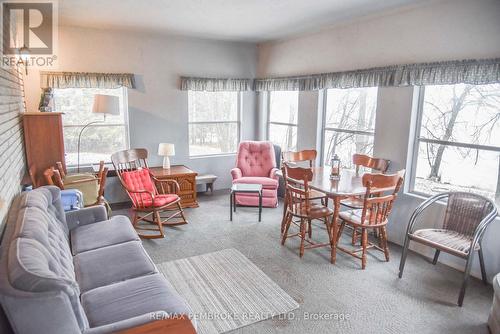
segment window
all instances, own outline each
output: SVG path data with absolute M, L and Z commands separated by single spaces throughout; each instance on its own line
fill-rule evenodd
M 84 126 L 91 122 L 97 122 L 88 126 L 84 131 L 81 138 L 80 159 L 80 165 L 88 165 L 101 161 L 110 162 L 110 157 L 113 152 L 129 148 L 128 121 L 127 92 L 126 88 L 109 89 L 87 88 L 70 88 L 66 89 L 54 89 L 54 101 L 56 110 L 65 113 L 63 116 L 63 123 L 64 141 L 66 156 L 66 164 L 69 166 L 77 166 L 77 153 L 78 137 L 80 132 Z M 119 97 L 120 103 L 120 115 L 106 115 L 105 121 L 102 115 L 94 114 L 91 112 L 95 94 L 113 95 Z
M 194 91 L 188 91 L 189 132 L 189 152 L 190 156 L 199 156 L 223 154 L 236 153 L 240 135 L 240 122 L 239 118 L 240 100 L 240 96 L 239 92 L 216 92 Z
M 297 131 L 298 109 L 298 91 L 274 91 L 270 92 L 269 103 L 268 134 L 268 140 L 280 146 L 283 151 L 295 151 L 297 144 Z
M 373 145 L 377 96 L 377 87 L 373 88 L 339 89 L 328 89 L 326 92 L 326 101 L 324 114 L 323 149 L 322 156 L 325 164 L 330 165 L 331 158 L 336 154 L 338 155 L 344 168 L 355 168 L 352 165 L 352 155 L 356 153 L 361 153 L 371 155 L 373 154 Z
M 499 169 L 500 165 L 500 84 L 478 85 L 457 84 L 453 85 L 427 86 L 421 88 L 414 152 L 413 167 L 410 189 L 418 193 L 427 194 L 433 194 L 446 191 L 469 191 L 481 194 L 492 199 L 496 196 L 498 204 L 500 197 Z

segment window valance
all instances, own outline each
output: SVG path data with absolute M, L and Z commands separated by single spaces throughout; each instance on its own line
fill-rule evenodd
M 186 77 L 181 77 L 181 90 L 206 91 L 245 91 L 252 90 L 252 79 L 244 79 L 222 78 L 208 78 Z
M 299 90 L 299 91 L 316 90 L 331 88 L 346 88 L 396 86 L 409 86 L 432 85 L 465 83 L 470 84 L 479 84 L 500 83 L 500 58 L 495 59 L 452 61 L 392 66 L 350 71 L 326 73 L 302 76 L 262 79 L 256 79 L 254 83 L 254 90 L 262 91 Z
M 122 87 L 135 88 L 134 75 L 129 73 L 98 73 L 76 72 L 40 72 L 41 88 L 103 88 L 112 89 Z

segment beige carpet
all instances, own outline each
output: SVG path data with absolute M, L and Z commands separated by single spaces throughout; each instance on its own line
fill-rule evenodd
M 163 273 L 175 288 L 187 301 L 193 310 L 193 314 L 196 318 L 198 333 L 207 334 L 225 333 L 278 315 L 285 314 L 299 307 L 298 303 L 294 300 L 273 281 L 241 253 L 234 249 L 225 249 L 220 251 L 164 263 L 158 265 L 159 270 Z

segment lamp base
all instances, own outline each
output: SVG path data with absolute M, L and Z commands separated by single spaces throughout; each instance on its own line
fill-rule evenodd
M 171 165 L 170 167 L 170 161 L 168 156 L 164 156 L 163 163 L 163 169 L 170 169 Z

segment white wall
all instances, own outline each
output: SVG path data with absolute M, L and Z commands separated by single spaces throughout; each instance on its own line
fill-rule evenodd
M 450 0 L 448 1 L 433 1 L 425 5 L 383 16 L 375 16 L 348 23 L 311 35 L 275 42 L 266 43 L 259 46 L 258 77 L 295 75 L 358 69 L 398 64 L 473 58 L 487 58 L 500 56 L 500 0 Z
M 158 142 L 173 142 L 176 147 L 176 156 L 171 158 L 172 164 L 185 164 L 200 173 L 212 173 L 219 176 L 214 188 L 228 188 L 230 183 L 229 169 L 235 164 L 235 156 L 231 155 L 204 159 L 190 159 L 188 155 L 188 129 L 187 92 L 179 90 L 179 79 L 180 75 L 218 77 L 254 77 L 256 72 L 256 46 L 252 44 L 206 40 L 115 31 L 110 31 L 68 27 L 59 27 L 59 67 L 54 70 L 67 71 L 110 72 L 127 72 L 134 73 L 136 77 L 137 89 L 129 89 L 130 147 L 145 147 L 150 151 L 150 165 L 161 165 L 161 158 L 156 155 Z M 255 94 L 244 92 L 243 96 L 242 125 L 242 139 L 254 139 L 256 129 Z M 31 67 L 26 80 L 26 97 L 28 110 L 33 111 L 37 109 L 40 91 L 39 72 Z M 114 199 L 120 196 L 114 189 L 109 191 Z
M 478 58 L 495 58 L 500 56 L 500 1 L 488 0 L 455 0 L 451 1 L 434 1 L 422 6 L 381 16 L 374 16 L 337 26 L 311 35 L 259 45 L 258 76 L 265 77 L 295 75 L 350 70 L 398 64 Z M 392 160 L 391 170 L 406 169 L 414 92 L 413 87 L 389 87 L 379 89 L 378 96 L 374 155 Z M 321 99 L 319 92 L 306 92 L 299 95 L 299 119 L 306 120 L 299 122 L 299 148 L 311 147 L 318 140 L 316 130 L 319 115 L 315 106 Z M 414 209 L 424 199 L 408 194 L 401 194 L 394 209 L 389 227 L 389 240 L 402 244 L 408 219 Z M 497 220 L 488 230 L 483 241 L 487 271 L 490 278 L 500 271 L 500 245 L 495 239 L 500 233 L 500 221 Z M 426 223 L 422 226 L 432 226 L 440 221 L 443 213 L 442 207 L 437 207 L 426 216 Z M 464 262 L 442 254 L 440 261 L 462 270 Z M 477 258 L 473 266 L 473 274 L 479 278 L 480 274 Z M 433 254 L 427 248 L 417 246 L 416 250 L 427 255 Z M 260 119 L 266 118 L 260 114 Z

